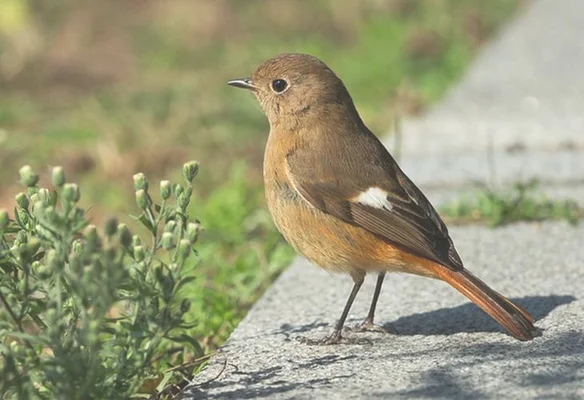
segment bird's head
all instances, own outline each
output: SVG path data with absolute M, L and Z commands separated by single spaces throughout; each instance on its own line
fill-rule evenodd
M 259 102 L 271 125 L 278 124 L 282 118 L 300 120 L 306 116 L 317 114 L 326 117 L 327 105 L 334 105 L 354 110 L 353 102 L 343 83 L 327 65 L 312 55 L 289 53 L 277 56 L 266 61 L 257 68 L 249 78 L 234 79 L 227 83 L 232 86 L 251 90 Z

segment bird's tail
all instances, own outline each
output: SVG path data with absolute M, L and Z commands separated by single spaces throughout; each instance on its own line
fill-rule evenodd
M 472 301 L 500 324 L 507 329 L 512 336 L 519 340 L 525 341 L 530 340 L 537 336 L 540 333 L 534 325 L 534 318 L 525 310 L 516 305 L 509 300 L 492 289 L 479 279 L 466 270 L 455 271 L 441 266 L 436 271 L 440 279 L 448 283 Z

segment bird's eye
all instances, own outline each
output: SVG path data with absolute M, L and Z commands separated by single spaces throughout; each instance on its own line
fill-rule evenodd
M 272 88 L 274 92 L 279 93 L 283 92 L 286 88 L 287 88 L 288 84 L 285 80 L 281 79 L 277 79 L 272 82 Z

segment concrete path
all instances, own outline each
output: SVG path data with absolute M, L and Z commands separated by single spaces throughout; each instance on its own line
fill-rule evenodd
M 556 224 L 530 225 L 522 224 L 492 231 L 477 227 L 452 229 L 452 235 L 467 265 L 485 280 L 532 313 L 544 334 L 531 342 L 519 342 L 502 332 L 498 326 L 477 308 L 444 283 L 408 275 L 389 275 L 379 301 L 378 322 L 398 331 L 398 335 L 365 334 L 373 344 L 326 347 L 307 346 L 295 340 L 299 336 L 318 338 L 330 332 L 351 288 L 350 278 L 330 276 L 300 260 L 283 274 L 235 331 L 221 355 L 215 358 L 198 382 L 209 380 L 226 367 L 220 378 L 192 391 L 193 398 L 253 399 L 258 398 L 293 399 L 414 398 L 433 397 L 456 398 L 533 398 L 540 396 L 551 398 L 584 398 L 584 314 L 583 287 L 584 253 L 582 249 L 584 226 L 577 229 Z M 357 298 L 350 320 L 352 325 L 365 315 L 372 294 L 374 279 L 369 279 L 368 284 Z
M 398 335 L 365 334 L 372 344 L 316 347 L 298 343 L 297 336 L 317 338 L 330 332 L 341 311 L 352 284 L 349 277 L 328 275 L 300 258 L 283 273 L 235 331 L 222 351 L 184 394 L 186 398 L 271 399 L 460 398 L 584 398 L 584 224 L 575 228 L 562 223 L 518 224 L 494 230 L 479 226 L 453 227 L 450 231 L 466 266 L 492 286 L 530 311 L 544 334 L 529 343 L 518 342 L 506 334 L 481 311 L 445 283 L 413 276 L 390 275 L 386 280 L 377 311 L 378 322 L 397 331 Z M 584 40 L 584 0 L 535 0 L 504 33 L 487 48 L 457 88 L 423 118 L 405 122 L 401 165 L 437 204 L 481 181 L 507 183 L 523 178 L 537 177 L 543 180 L 545 193 L 584 201 Z M 367 313 L 375 279 L 370 276 L 351 311 L 349 323 L 355 323 Z M 492 174 L 489 158 L 494 160 L 496 175 Z

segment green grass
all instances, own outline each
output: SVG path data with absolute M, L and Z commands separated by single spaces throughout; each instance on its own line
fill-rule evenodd
M 153 2 L 136 9 L 127 1 L 64 0 L 58 3 L 29 3 L 29 17 L 18 17 L 23 29 L 38 32 L 43 39 L 37 52 L 23 61 L 18 73 L 0 73 L 0 160 L 0 207 L 12 208 L 18 168 L 25 163 L 42 172 L 52 165 L 63 165 L 71 178 L 84 186 L 83 206 L 91 206 L 90 216 L 97 224 L 112 213 L 122 220 L 133 192 L 126 187 L 130 175 L 141 170 L 154 180 L 171 175 L 184 160 L 197 159 L 202 164 L 192 211 L 205 227 L 198 249 L 200 256 L 190 318 L 199 321 L 195 335 L 210 349 L 219 346 L 270 282 L 293 257 L 293 253 L 278 235 L 265 208 L 261 184 L 261 163 L 268 125 L 254 99 L 226 86 L 227 79 L 248 75 L 262 60 L 283 52 L 308 52 L 325 60 L 344 80 L 369 126 L 379 134 L 386 133 L 397 115 L 417 113 L 436 100 L 458 79 L 481 45 L 516 9 L 521 0 L 450 0 L 428 1 L 399 0 L 347 2 L 340 8 L 337 1 L 327 0 L 274 2 L 229 0 L 216 3 L 202 0 Z M 7 36 L 0 40 L 0 51 L 6 57 L 21 56 L 10 48 L 16 43 Z M 63 65 L 56 69 L 54 54 L 65 54 Z M 73 72 L 65 80 L 57 74 L 63 68 Z M 79 14 L 88 18 L 80 23 Z
M 525 221 L 563 220 L 571 224 L 576 224 L 584 215 L 584 210 L 573 200 L 552 200 L 541 191 L 536 179 L 524 182 L 516 182 L 512 187 L 496 190 L 485 188 L 464 194 L 459 198 L 443 205 L 439 210 L 449 223 L 485 223 L 492 227 L 496 227 L 516 222 Z

